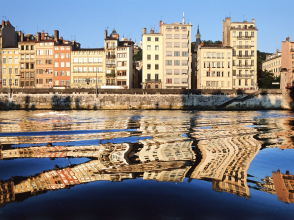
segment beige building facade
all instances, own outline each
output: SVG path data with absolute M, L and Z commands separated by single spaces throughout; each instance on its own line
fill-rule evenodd
M 273 73 L 275 77 L 279 77 L 280 75 L 281 66 L 281 62 L 282 58 L 281 59 L 282 54 L 278 49 L 274 54 L 266 56 L 266 60 L 262 62 L 262 70 L 264 71 L 266 70 Z
M 197 89 L 232 89 L 232 47 L 220 45 L 213 45 L 215 44 L 208 45 L 204 45 L 201 43 L 198 48 L 197 53 Z
M 159 24 L 160 28 L 159 33 L 154 33 L 153 29 L 148 35 L 145 28 L 143 31 L 143 71 L 142 84 L 147 88 L 153 88 L 172 89 L 186 89 L 191 88 L 191 30 L 192 24 L 190 23 L 186 24 L 184 17 L 182 23 L 165 24 L 161 20 Z M 154 80 L 154 84 L 149 82 Z
M 72 51 L 71 54 L 71 88 L 96 88 L 96 83 L 99 89 L 105 82 L 105 70 L 104 66 L 105 60 L 105 53 L 103 48 L 92 48 L 84 49 L 80 48 Z
M 233 49 L 233 59 L 232 63 L 233 73 L 233 89 L 256 89 L 258 85 L 257 84 L 257 29 L 255 25 L 255 19 L 252 19 L 252 22 L 247 22 L 247 20 L 240 22 L 231 22 L 231 18 L 227 17 L 223 22 L 223 32 L 222 41 L 224 46 L 231 46 Z
M 281 88 L 285 88 L 285 87 L 289 88 L 293 87 L 294 81 L 294 42 L 290 41 L 290 38 L 288 37 L 287 36 L 286 41 L 282 41 L 282 58 L 281 62 L 282 66 L 281 73 Z

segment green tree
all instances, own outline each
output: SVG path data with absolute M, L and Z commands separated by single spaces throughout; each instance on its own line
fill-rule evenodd
M 273 73 L 266 70 L 262 71 L 261 72 L 261 73 L 258 79 L 259 83 L 259 87 L 265 89 L 279 89 L 280 85 L 278 84 L 279 85 L 274 85 L 271 83 L 276 82 L 280 82 L 280 77 L 274 77 L 274 75 Z
M 134 61 L 138 61 L 142 60 L 142 49 L 140 48 L 138 48 L 138 51 L 136 55 L 134 55 Z

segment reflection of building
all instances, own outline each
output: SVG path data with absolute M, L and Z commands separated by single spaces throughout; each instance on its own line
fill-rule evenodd
M 222 191 L 228 192 L 248 198 L 249 196 L 249 189 L 247 185 L 247 170 L 251 162 L 258 152 L 262 145 L 252 137 L 255 132 L 254 128 L 247 127 L 243 127 L 238 128 L 237 125 L 231 126 L 213 127 L 210 129 L 200 129 L 195 132 L 195 137 L 201 139 L 198 144 L 198 147 L 202 154 L 202 159 L 200 163 L 191 174 L 190 178 L 205 179 L 209 179 L 213 181 L 213 190 Z
M 279 169 L 277 172 L 273 172 L 273 182 L 275 186 L 276 194 L 278 198 L 279 201 L 282 201 L 286 203 L 294 203 L 294 175 L 290 175 L 289 171 L 286 171 L 286 174 L 281 174 Z
M 183 182 L 183 180 L 191 167 L 192 166 L 186 166 L 186 167 L 178 169 L 161 171 L 162 172 L 145 172 L 143 176 L 143 180 L 156 180 L 160 182 Z

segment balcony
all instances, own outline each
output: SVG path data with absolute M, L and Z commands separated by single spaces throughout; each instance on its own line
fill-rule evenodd
M 249 59 L 252 57 L 249 55 L 237 55 L 237 58 L 240 59 Z
M 115 47 L 108 47 L 105 49 L 110 50 L 115 50 L 117 48 Z
M 240 49 L 250 49 L 251 47 L 251 45 L 237 45 L 237 48 Z
M 235 66 L 239 69 L 250 69 L 251 67 L 251 65 L 237 65 Z
M 115 68 L 117 66 L 114 64 L 106 64 L 106 67 L 109 68 Z
M 239 78 L 252 78 L 255 76 L 252 74 L 237 74 L 236 77 Z
M 109 59 L 115 59 L 117 57 L 114 55 L 106 55 L 106 58 Z
M 145 82 L 148 83 L 161 83 L 161 79 L 145 79 Z
M 108 73 L 107 72 L 106 77 L 110 78 L 109 77 L 113 78 L 117 75 L 114 73 Z
M 246 39 L 251 39 L 251 36 L 245 36 L 241 35 L 243 36 L 236 36 L 238 37 L 236 38 L 242 40 L 240 39 L 248 40 Z

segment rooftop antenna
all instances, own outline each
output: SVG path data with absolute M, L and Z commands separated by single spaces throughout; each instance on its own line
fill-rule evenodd
M 6 20 L 6 16 L 4 15 L 3 14 L 2 19 L 3 21 L 5 17 L 5 21 Z
M 183 13 L 183 17 L 182 24 L 185 24 L 184 11 Z

